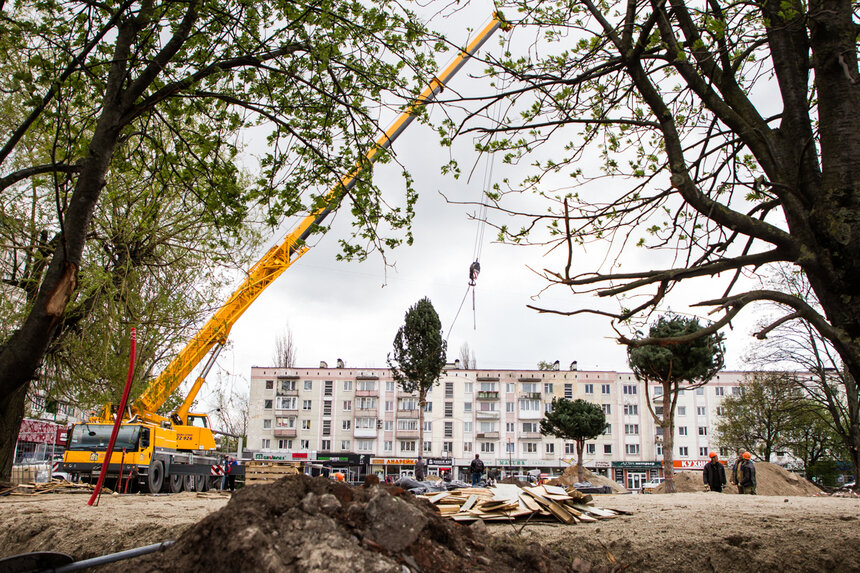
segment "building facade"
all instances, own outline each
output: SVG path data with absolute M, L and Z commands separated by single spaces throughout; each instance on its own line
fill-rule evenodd
M 289 368 L 253 367 L 251 374 L 248 446 L 258 459 L 302 460 L 324 466 L 347 468 L 357 480 L 366 472 L 383 476 L 411 474 L 418 454 L 427 460 L 430 475 L 450 470 L 454 478 L 467 479 L 468 465 L 477 453 L 487 468 L 498 467 L 505 473 L 520 474 L 532 469 L 556 475 L 576 460 L 575 443 L 540 435 L 540 420 L 551 407 L 552 398 L 583 399 L 602 406 L 610 426 L 600 438 L 586 442 L 583 465 L 632 489 L 662 474 L 662 436 L 647 407 L 644 384 L 636 380 L 632 373 L 608 371 L 561 370 L 464 370 L 456 364 L 447 366 L 438 384 L 428 394 L 424 417 L 424 444 L 419 444 L 418 397 L 401 391 L 386 368 L 329 368 L 323 362 L 319 368 Z M 720 414 L 722 397 L 739 392 L 746 373 L 723 371 L 704 387 L 680 393 L 676 411 L 675 464 L 678 469 L 698 468 L 708 461 L 712 430 Z M 659 415 L 662 407 L 661 388 L 651 385 L 647 395 Z

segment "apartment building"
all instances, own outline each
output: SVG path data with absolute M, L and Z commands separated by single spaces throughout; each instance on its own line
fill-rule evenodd
M 438 384 L 428 393 L 424 416 L 424 444 L 419 444 L 419 417 L 417 396 L 401 391 L 386 368 L 345 368 L 340 361 L 333 369 L 322 363 L 319 368 L 252 367 L 248 445 L 258 459 L 302 460 L 332 467 L 350 468 L 361 475 L 372 472 L 384 476 L 411 473 L 418 454 L 427 460 L 429 474 L 450 470 L 455 478 L 466 479 L 468 465 L 477 453 L 488 467 L 500 467 L 506 473 L 523 473 L 533 468 L 556 475 L 576 460 L 575 443 L 540 435 L 539 423 L 554 398 L 583 399 L 602 406 L 610 426 L 602 436 L 585 444 L 584 465 L 631 488 L 662 474 L 662 437 L 648 410 L 644 387 L 631 373 L 611 371 L 579 371 L 573 362 L 568 370 L 531 370 L 461 369 L 457 363 L 447 366 Z M 707 462 L 712 430 L 720 413 L 721 397 L 739 391 L 745 372 L 722 372 L 705 387 L 681 393 L 676 410 L 675 463 L 679 469 L 699 467 Z M 649 387 L 648 396 L 659 414 L 663 405 L 659 386 Z

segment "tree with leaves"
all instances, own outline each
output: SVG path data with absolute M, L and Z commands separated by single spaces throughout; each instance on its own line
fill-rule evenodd
M 109 177 L 115 172 L 134 174 L 127 157 L 163 157 L 163 167 L 152 174 L 187 190 L 190 200 L 205 209 L 198 223 L 218 228 L 225 237 L 233 236 L 249 218 L 260 216 L 273 225 L 287 216 L 338 205 L 325 199 L 327 191 L 366 159 L 367 150 L 382 130 L 376 121 L 383 106 L 401 107 L 419 90 L 412 77 L 432 79 L 433 53 L 443 43 L 423 43 L 425 28 L 396 2 L 382 0 L 371 5 L 350 0 L 249 2 L 193 0 L 184 3 L 114 0 L 97 4 L 74 0 L 62 3 L 0 4 L 0 69 L 15 69 L 4 84 L 0 130 L 0 192 L 27 185 L 47 185 L 55 198 L 56 210 L 33 253 L 41 259 L 26 280 L 31 293 L 19 323 L 0 345 L 0 478 L 8 477 L 25 395 L 70 305 L 80 294 L 82 267 L 93 221 Z M 408 229 L 416 196 L 407 176 L 405 207 L 389 208 L 366 174 L 349 193 L 356 225 L 355 240 L 343 240 L 344 257 L 361 257 L 374 248 L 384 251 L 410 239 Z M 242 151 L 236 137 L 224 137 L 223 125 L 232 130 L 259 127 L 267 134 L 268 150 L 259 158 L 260 170 L 250 181 L 242 180 L 235 165 Z M 142 160 L 137 164 L 143 178 L 151 174 Z
M 724 365 L 724 348 L 721 336 L 717 334 L 702 335 L 701 331 L 707 328 L 700 326 L 698 319 L 674 315 L 663 315 L 649 329 L 648 338 L 656 343 L 642 346 L 632 346 L 628 348 L 628 362 L 636 378 L 643 383 L 646 404 L 655 423 L 661 427 L 663 435 L 663 466 L 667 493 L 675 493 L 674 474 L 674 419 L 678 396 L 681 390 L 694 389 L 707 383 Z M 661 385 L 663 410 L 661 416 L 656 413 L 649 391 L 652 382 Z
M 393 344 L 393 353 L 388 355 L 387 361 L 394 380 L 404 392 L 418 395 L 419 420 L 418 424 L 419 436 L 418 453 L 423 452 L 423 423 L 427 392 L 438 382 L 446 363 L 446 354 L 447 344 L 442 335 L 442 326 L 438 315 L 429 299 L 425 297 L 409 308 L 405 315 L 404 324 L 398 329 Z
M 584 482 L 583 465 L 583 456 L 585 441 L 599 437 L 606 430 L 607 426 L 606 418 L 601 406 L 579 399 L 573 401 L 563 398 L 554 397 L 551 406 L 551 411 L 546 412 L 540 423 L 541 434 L 545 436 L 552 436 L 562 439 L 576 442 L 578 481 Z
M 524 220 L 497 226 L 501 238 L 517 244 L 537 243 L 567 254 L 543 272 L 546 280 L 571 292 L 618 298 L 617 306 L 575 303 L 573 308 L 530 306 L 538 311 L 567 315 L 591 313 L 609 317 L 620 326 L 662 310 L 682 283 L 697 289 L 695 303 L 716 317 L 700 334 L 716 333 L 744 311 L 771 300 L 782 311 L 758 331 L 759 335 L 787 322 L 804 321 L 831 344 L 854 379 L 860 381 L 860 308 L 857 285 L 860 271 L 860 189 L 860 71 L 858 67 L 856 5 L 832 0 L 661 2 L 510 0 L 498 3 L 512 18 L 514 34 L 535 44 L 534 49 L 506 52 L 496 59 L 489 73 L 495 92 L 487 91 L 486 104 L 460 123 L 449 122 L 443 136 L 447 142 L 460 135 L 481 136 L 479 150 L 496 153 L 523 173 L 521 180 L 503 180 L 487 195 L 507 222 L 518 214 Z M 821 308 L 779 290 L 760 288 L 744 279 L 782 261 L 794 265 L 807 278 Z M 591 255 L 604 246 L 594 265 L 584 261 L 583 245 Z M 622 342 L 642 345 L 653 342 L 619 334 Z M 654 253 L 650 260 L 631 253 L 637 247 Z M 533 208 L 518 196 L 534 192 Z M 505 113 L 497 115 L 492 100 L 500 100 Z

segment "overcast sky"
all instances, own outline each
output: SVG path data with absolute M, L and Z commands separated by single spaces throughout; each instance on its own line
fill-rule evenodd
M 339 357 L 350 367 L 383 367 L 407 308 L 427 296 L 438 311 L 448 343 L 449 362 L 458 357 L 463 342 L 473 350 L 479 369 L 534 369 L 539 361 L 559 361 L 564 369 L 575 359 L 580 369 L 629 371 L 624 348 L 615 342 L 609 319 L 587 315 L 571 317 L 535 313 L 527 304 L 567 310 L 599 304 L 591 297 L 575 299 L 561 289 L 542 292 L 548 284 L 530 269 L 560 268 L 562 259 L 539 248 L 526 248 L 497 244 L 494 230 L 486 226 L 480 246 L 481 271 L 474 293 L 475 311 L 471 293 L 467 294 L 469 264 L 473 261 L 481 225 L 467 216 L 475 208 L 447 203 L 439 192 L 456 201 L 479 201 L 487 165 L 479 161 L 470 182 L 440 175 L 440 166 L 447 161 L 449 151 L 439 148 L 437 136 L 429 128 L 413 123 L 393 146 L 400 162 L 413 173 L 419 196 L 414 224 L 414 246 L 399 248 L 387 255 L 397 268 L 388 270 L 377 255 L 362 263 L 336 262 L 337 242 L 351 231 L 346 212 L 334 218 L 331 231 L 267 289 L 232 329 L 231 344 L 220 356 L 214 377 L 232 377 L 239 387 L 247 384 L 252 366 L 271 366 L 276 339 L 289 326 L 297 352 L 297 367 L 317 367 L 322 360 L 333 366 Z M 740 368 L 744 347 L 750 342 L 749 327 L 740 326 L 728 334 L 727 367 Z M 491 10 L 489 2 L 483 17 L 475 18 L 481 11 L 471 3 L 471 13 L 461 13 L 444 25 L 454 39 L 455 27 L 480 29 Z M 378 169 L 374 181 L 402 196 L 399 168 Z M 451 85 L 465 91 L 481 68 L 472 64 L 462 69 Z M 454 151 L 465 170 L 477 161 L 466 140 Z M 576 255 L 583 267 L 598 264 L 603 252 L 593 251 Z M 493 167 L 494 180 L 516 174 L 496 163 Z M 685 312 L 683 291 L 671 308 Z M 265 246 L 281 242 L 288 225 Z M 499 213 L 488 214 L 497 223 L 506 222 Z M 687 293 L 701 294 L 695 284 Z M 493 40 L 484 49 L 497 49 Z

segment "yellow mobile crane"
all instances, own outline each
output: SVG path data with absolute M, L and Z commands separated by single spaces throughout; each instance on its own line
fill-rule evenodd
M 93 478 L 101 470 L 116 415 L 123 418 L 107 473 L 109 478 L 125 477 L 145 491 L 156 493 L 166 489 L 175 493 L 183 489 L 201 491 L 208 487 L 210 475 L 217 474 L 218 459 L 214 452 L 215 443 L 207 414 L 190 413 L 190 408 L 234 325 L 241 315 L 270 284 L 307 251 L 306 238 L 333 211 L 333 207 L 356 183 L 363 166 L 358 166 L 326 195 L 326 206 L 308 215 L 276 246 L 272 248 L 251 268 L 246 279 L 226 302 L 125 412 L 117 412 L 115 405 L 109 404 L 85 423 L 73 426 L 61 470 L 84 479 Z M 382 151 L 386 150 L 411 122 L 420 107 L 432 101 L 445 85 L 498 28 L 506 27 L 497 13 L 490 22 L 421 93 L 378 140 L 366 155 L 366 165 L 374 162 Z M 208 353 L 210 357 L 180 407 L 168 417 L 157 414 L 159 408 Z

